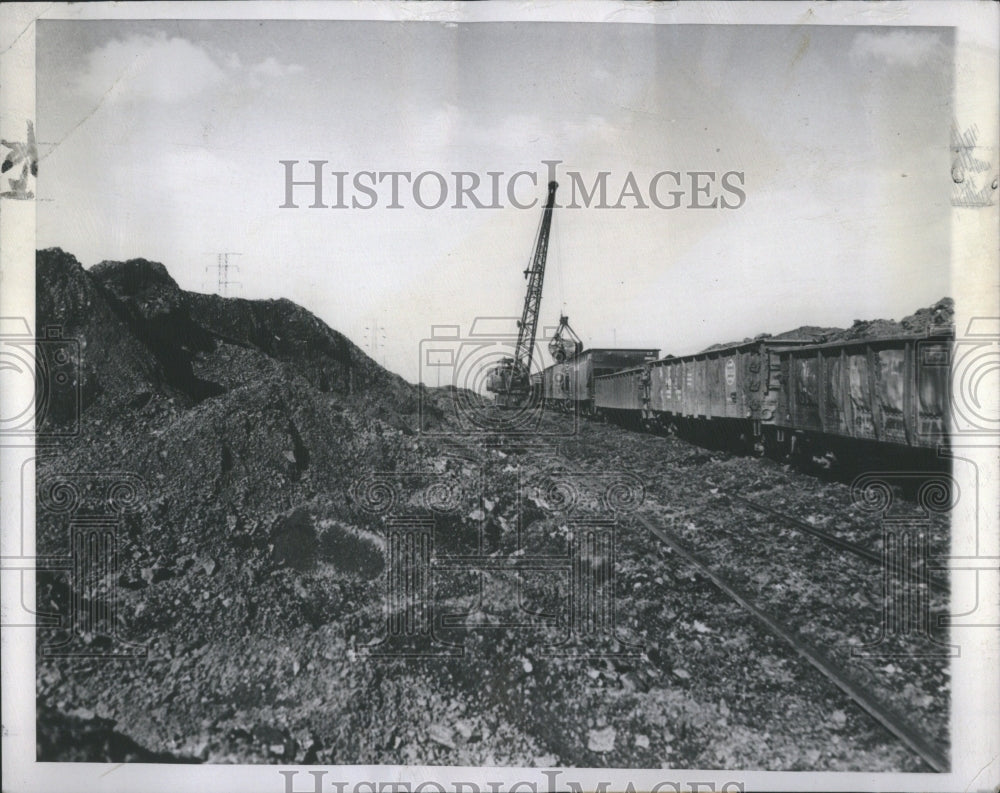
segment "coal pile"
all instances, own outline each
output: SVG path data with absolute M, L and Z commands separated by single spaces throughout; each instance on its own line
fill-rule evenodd
M 851 328 L 829 334 L 826 341 L 836 341 L 909 335 L 923 335 L 936 330 L 944 330 L 954 327 L 954 300 L 946 296 L 929 307 L 922 308 L 898 321 L 879 319 L 867 321 L 855 320 Z
M 299 376 L 320 392 L 348 398 L 357 396 L 353 406 L 373 417 L 417 416 L 417 389 L 379 366 L 348 340 L 307 311 L 287 300 L 254 301 L 181 291 L 162 264 L 139 259 L 122 262 L 103 262 L 86 271 L 71 254 L 49 248 L 36 254 L 36 312 L 39 327 L 58 325 L 66 338 L 77 339 L 85 353 L 79 375 L 85 412 L 94 406 L 120 408 L 123 397 L 166 396 L 186 407 L 256 380 L 276 366 L 284 369 L 285 378 Z
M 80 349 L 70 375 L 81 396 L 78 414 L 73 399 L 56 393 L 41 429 L 77 428 L 39 451 L 37 535 L 39 554 L 67 554 L 72 516 L 50 508 L 67 489 L 81 496 L 77 515 L 102 513 L 116 484 L 134 490 L 134 499 L 117 524 L 117 602 L 121 645 L 142 648 L 143 660 L 105 661 L 43 656 L 43 648 L 65 641 L 74 650 L 114 650 L 104 638 L 40 629 L 38 685 L 40 756 L 51 760 L 171 756 L 193 761 L 209 757 L 205 735 L 237 735 L 247 741 L 220 737 L 212 750 L 232 759 L 285 757 L 269 749 L 282 741 L 256 739 L 280 728 L 246 710 L 274 697 L 244 679 L 248 665 L 278 683 L 308 663 L 306 658 L 278 672 L 269 669 L 295 642 L 288 636 L 340 624 L 343 616 L 380 605 L 381 539 L 360 528 L 347 490 L 360 471 L 421 467 L 415 430 L 442 420 L 433 393 L 425 393 L 422 415 L 419 388 L 384 370 L 342 335 L 288 300 L 253 301 L 194 294 L 181 290 L 163 265 L 141 259 L 101 263 L 86 271 L 71 254 L 53 248 L 36 253 L 37 327 L 56 327 Z M 71 600 L 67 577 L 53 573 L 39 575 L 38 609 L 66 614 Z M 309 741 L 285 735 L 292 755 Z
M 931 332 L 954 329 L 954 300 L 946 296 L 929 307 L 922 308 L 898 321 L 882 319 L 868 320 L 855 320 L 850 328 L 841 328 L 806 325 L 776 334 L 763 333 L 752 338 L 711 345 L 701 352 L 708 352 L 742 343 L 765 339 L 784 340 L 804 340 L 813 343 L 820 343 L 914 335 L 925 335 Z

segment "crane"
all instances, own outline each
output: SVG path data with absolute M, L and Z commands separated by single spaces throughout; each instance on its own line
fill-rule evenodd
M 520 407 L 528 401 L 531 393 L 530 370 L 537 329 L 553 210 L 558 183 L 553 181 L 548 183 L 548 193 L 537 235 L 531 265 L 523 271 L 528 284 L 521 318 L 518 322 L 518 337 L 513 357 L 505 357 L 488 373 L 486 389 L 496 395 L 496 404 L 501 407 Z

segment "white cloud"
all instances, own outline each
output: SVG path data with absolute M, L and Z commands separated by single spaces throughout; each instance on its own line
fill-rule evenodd
M 258 77 L 279 79 L 303 72 L 304 68 L 300 65 L 296 64 L 282 64 L 273 57 L 268 57 L 267 59 L 251 67 L 249 71 L 253 75 Z
M 881 60 L 890 65 L 914 67 L 940 52 L 943 44 L 938 33 L 907 30 L 895 30 L 890 32 L 875 32 L 867 31 L 859 33 L 855 38 L 851 46 L 850 55 L 854 60 L 863 60 L 870 59 Z
M 297 64 L 285 64 L 272 57 L 245 68 L 238 55 L 233 53 L 215 58 L 204 48 L 186 39 L 178 37 L 169 38 L 161 32 L 157 35 L 134 35 L 122 40 L 116 39 L 92 51 L 88 56 L 85 68 L 76 80 L 77 90 L 90 100 L 106 98 L 113 100 L 137 99 L 157 101 L 170 104 L 185 100 L 207 89 L 248 76 L 251 84 L 256 87 L 265 81 L 285 78 L 303 72 L 304 68 Z
M 183 38 L 169 38 L 164 34 L 154 35 L 134 35 L 122 40 L 114 40 L 96 49 L 89 54 L 85 68 L 76 80 L 79 91 L 91 99 L 146 99 L 169 103 L 176 103 L 224 81 L 227 73 L 209 55 L 204 49 Z

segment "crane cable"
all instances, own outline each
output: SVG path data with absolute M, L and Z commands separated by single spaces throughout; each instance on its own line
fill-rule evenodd
M 561 246 L 559 243 L 558 235 L 550 232 L 550 244 L 554 249 L 554 254 L 556 268 L 557 294 L 559 300 L 560 310 L 560 316 L 564 315 L 566 306 L 561 257 Z
M 551 257 L 554 261 L 556 273 L 556 288 L 559 306 L 560 306 L 559 313 L 560 324 L 557 328 L 557 335 L 561 327 L 561 319 L 565 312 L 566 305 L 561 257 L 561 247 L 558 242 L 558 235 L 550 231 L 550 249 Z M 553 356 L 554 360 L 559 361 Z
M 533 269 L 535 264 L 535 258 L 538 248 L 538 244 L 540 239 L 545 216 L 543 211 L 542 215 L 539 219 L 533 239 L 534 241 L 531 252 L 528 255 L 527 264 L 525 274 L 526 279 L 530 277 L 530 273 Z M 551 231 L 550 238 L 551 240 Z

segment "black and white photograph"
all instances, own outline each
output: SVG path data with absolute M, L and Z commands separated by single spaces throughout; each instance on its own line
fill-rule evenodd
M 997 515 L 1000 355 L 998 220 L 998 6 L 986 3 L 387 3 L 11 4 L 1 11 L 0 371 L 4 791 L 9 790 L 511 791 L 992 790 L 1000 783 L 1000 536 Z

